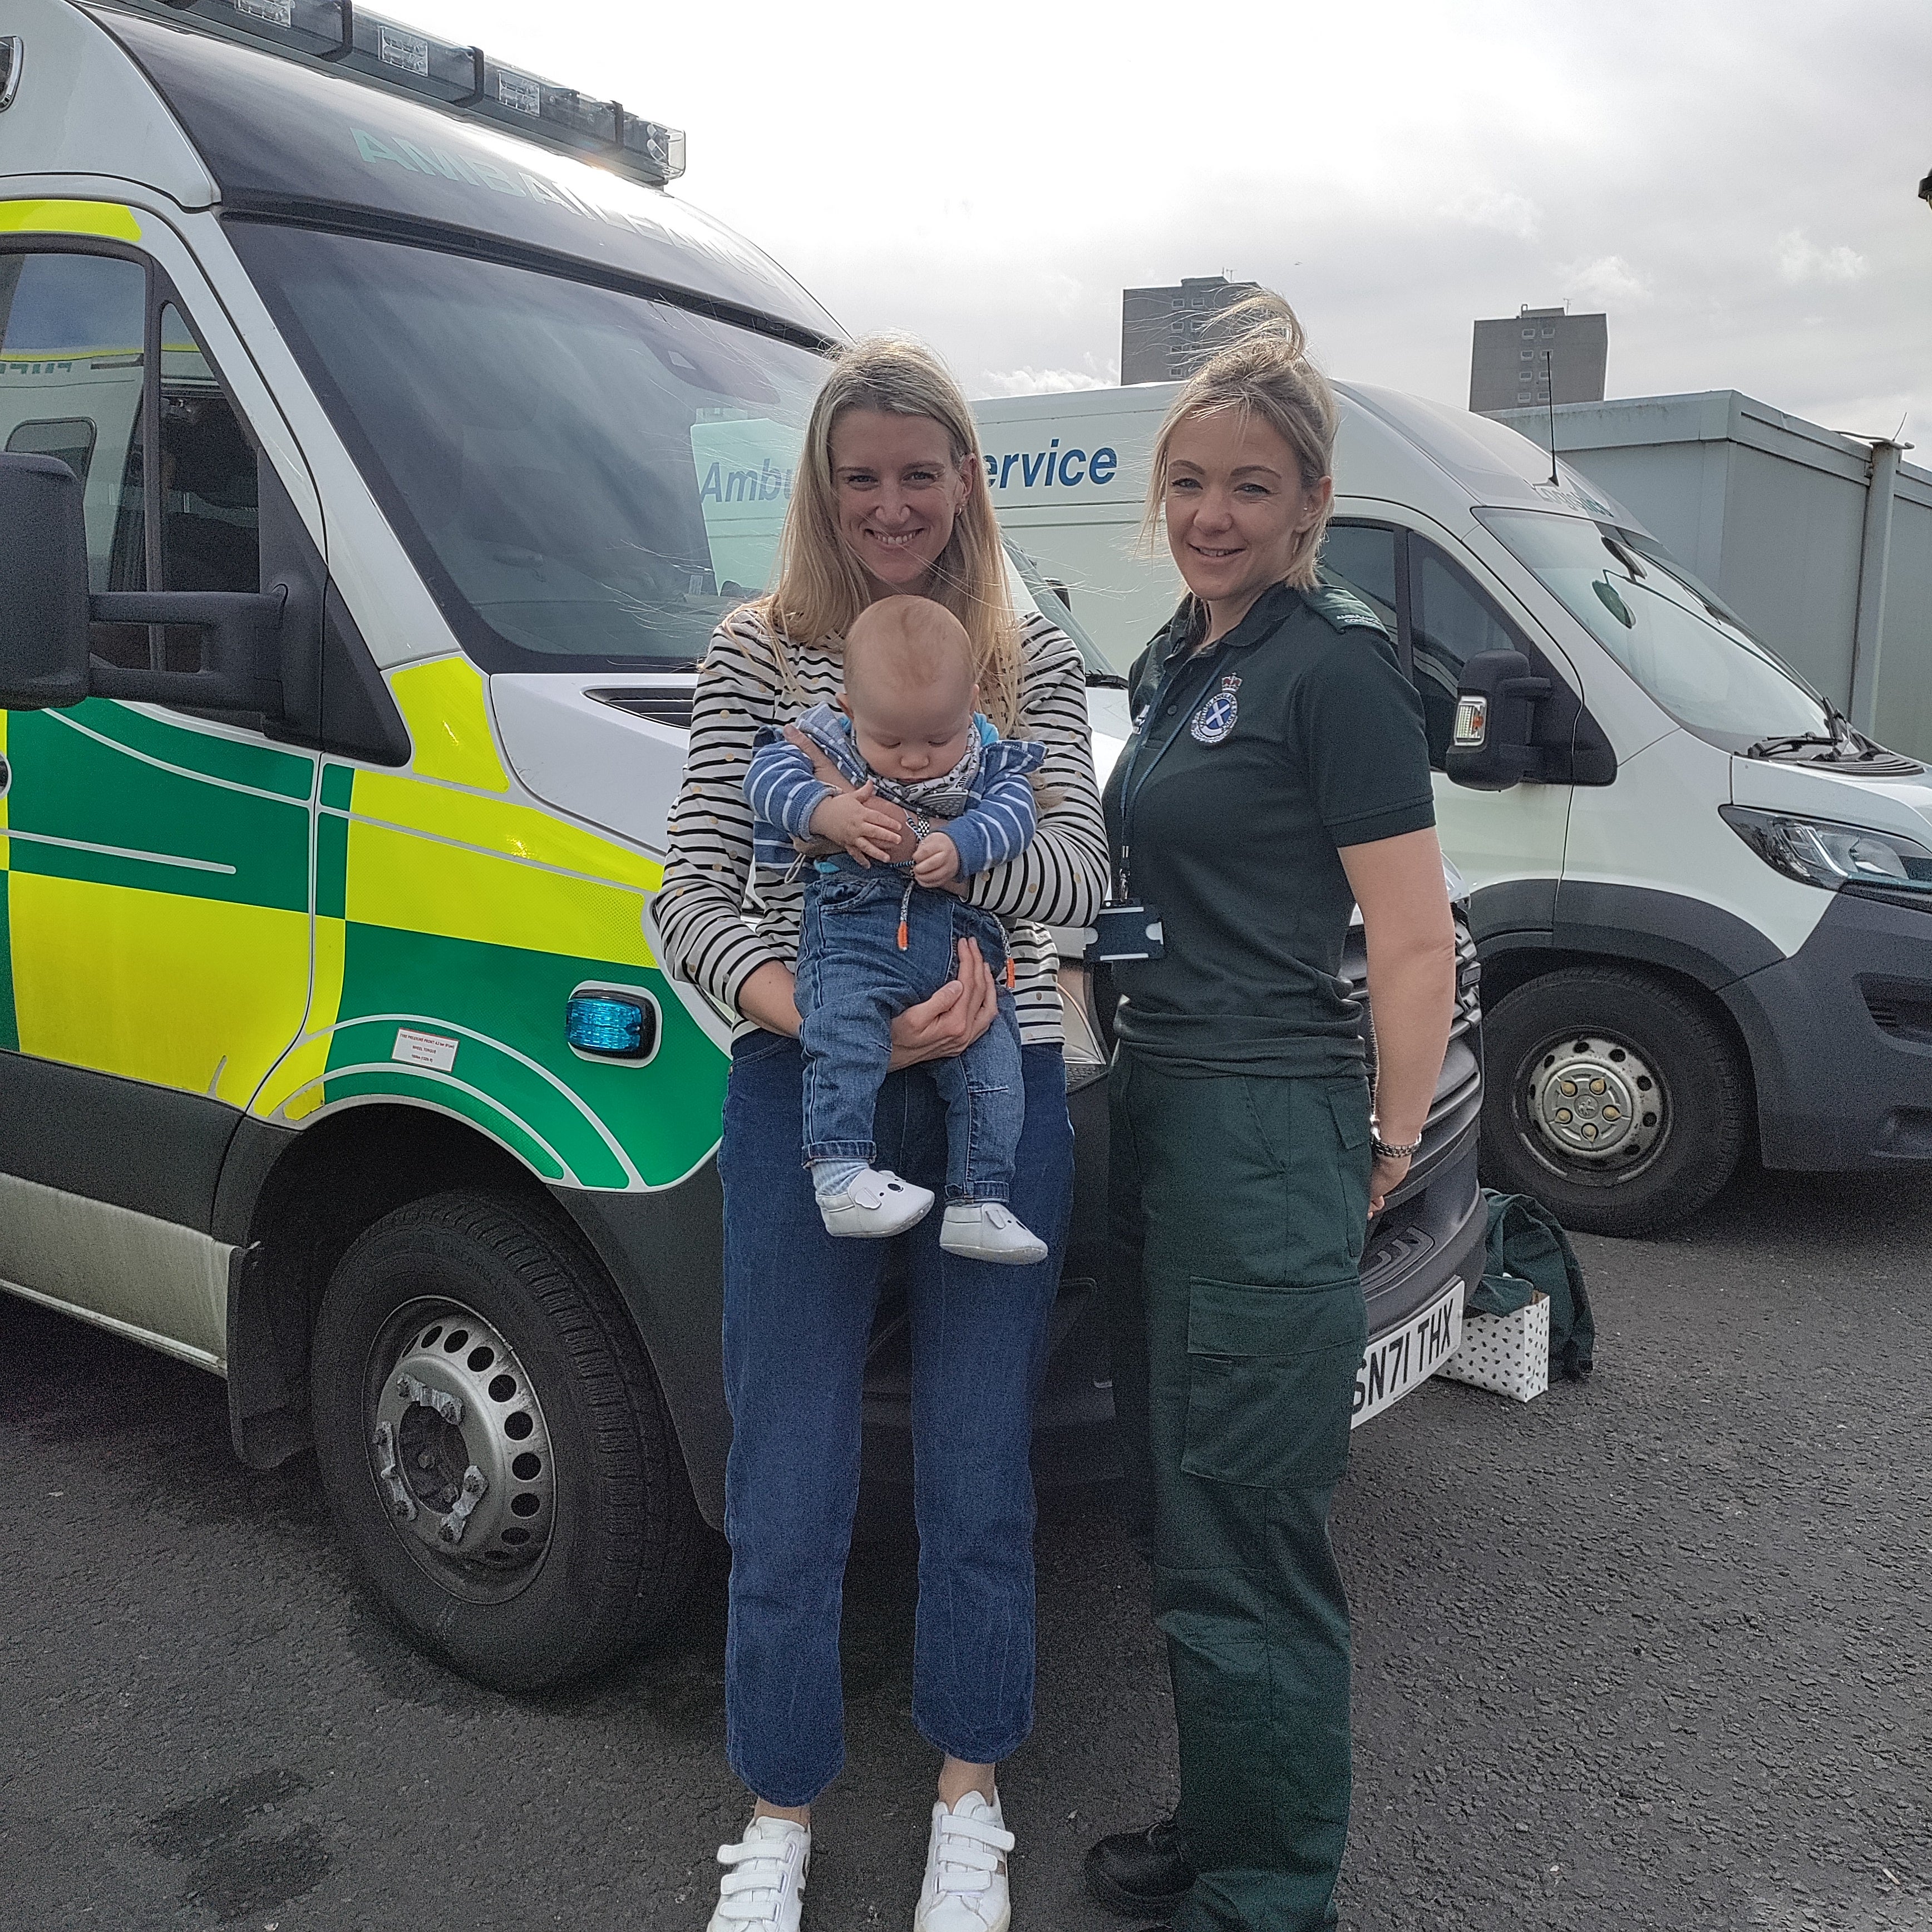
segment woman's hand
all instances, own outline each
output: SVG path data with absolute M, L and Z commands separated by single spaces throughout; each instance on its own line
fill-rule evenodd
M 1397 1189 L 1406 1178 L 1412 1164 L 1412 1156 L 1391 1159 L 1376 1156 L 1373 1161 L 1370 1182 L 1368 1215 L 1370 1220 L 1382 1211 L 1387 1196 Z
M 930 998 L 902 1012 L 892 1022 L 890 1067 L 894 1070 L 958 1054 L 987 1030 L 998 1013 L 998 989 L 994 979 L 974 941 L 969 939 L 958 942 L 958 974 Z

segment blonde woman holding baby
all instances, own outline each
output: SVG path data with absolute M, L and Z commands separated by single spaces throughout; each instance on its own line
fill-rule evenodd
M 1030 1729 L 1034 1666 L 1030 1430 L 1070 1203 L 1072 1168 L 1054 945 L 1045 927 L 1088 925 L 1104 892 L 1107 861 L 1077 650 L 1042 616 L 1013 613 L 975 427 L 958 387 L 928 350 L 902 339 L 873 339 L 839 357 L 810 415 L 772 592 L 721 625 L 700 671 L 689 752 L 656 919 L 675 967 L 739 1017 L 718 1158 L 725 1200 L 724 1375 L 734 1424 L 725 1524 L 733 1553 L 726 1665 L 727 1756 L 756 1802 L 744 1839 L 720 1851 L 725 1870 L 712 1927 L 796 1929 L 811 1853 L 811 1807 L 843 1762 L 838 1606 L 857 1492 L 863 1371 L 887 1246 L 865 1236 L 908 1220 L 916 1511 L 921 1545 L 912 1716 L 942 1759 L 916 1924 L 920 1932 L 1004 1932 L 1010 1836 L 994 1774 Z M 842 1126 L 808 1143 L 798 964 L 806 901 L 905 895 L 908 943 L 956 905 L 946 980 L 899 984 L 868 1133 Z M 1016 1041 L 1021 1114 L 1007 1174 L 949 1179 L 948 1092 L 964 1088 L 955 1061 L 1005 1028 Z M 768 748 L 818 706 L 814 727 L 848 730 L 856 769 L 821 741 L 812 771 L 824 796 L 794 799 L 817 856 L 765 865 L 746 782 L 761 734 Z M 981 841 L 970 819 L 977 797 L 928 812 L 872 781 L 954 778 L 972 745 L 1039 746 L 1028 836 Z M 847 641 L 879 631 L 870 729 L 848 694 Z M 946 720 L 908 754 L 908 704 L 942 681 Z M 992 1202 L 1003 1216 L 927 1214 L 916 1197 L 944 1191 L 948 1204 Z M 953 620 L 936 625 L 896 600 L 928 598 Z

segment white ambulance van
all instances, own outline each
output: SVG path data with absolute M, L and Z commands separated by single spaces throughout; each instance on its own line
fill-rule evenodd
M 369 1586 L 416 1641 L 483 1682 L 537 1685 L 587 1671 L 662 1625 L 683 1585 L 686 1538 L 723 1510 L 718 1143 L 729 1026 L 661 963 L 650 924 L 701 652 L 718 617 L 766 580 L 805 419 L 838 328 L 769 258 L 663 191 L 682 167 L 680 134 L 342 0 L 10 0 L 0 16 L 0 1286 L 226 1376 L 237 1452 L 265 1466 L 311 1444 L 339 1528 Z M 1474 1168 L 1480 1057 L 1472 943 L 1455 1034 L 1414 1176 L 1371 1232 L 1364 1272 L 1373 1338 L 1358 1384 L 1358 1420 L 1381 1412 L 1453 1352 L 1485 1231 Z M 1035 1438 L 1045 1478 L 1100 1474 L 1110 1457 L 1111 1399 L 1095 1284 L 1104 1229 L 1106 1086 L 1079 974 L 1070 975 L 1070 1085 L 1078 1146 L 1076 1219 Z M 889 1486 L 909 1473 L 909 1342 L 903 1295 L 889 1286 L 876 1322 L 866 1396 L 867 1464 Z M 1118 682 L 1094 658 L 1089 708 L 1103 766 L 1126 736 Z
M 1772 1169 L 1891 1171 L 1932 1160 L 1932 783 L 1920 764 L 1864 740 L 1618 507 L 1522 436 L 1479 416 L 1384 389 L 1341 384 L 1336 513 L 1323 566 L 1382 613 L 1424 699 L 1444 848 L 1468 880 L 1484 976 L 1487 1066 L 1481 1144 L 1486 1180 L 1539 1196 L 1575 1228 L 1627 1234 L 1681 1220 L 1706 1204 L 1748 1150 Z M 1163 384 L 978 403 L 993 494 L 1007 532 L 1059 586 L 1113 664 L 1124 668 L 1171 614 L 1180 584 L 1162 541 L 1143 546 L 1138 530 L 1154 438 L 1176 386 Z

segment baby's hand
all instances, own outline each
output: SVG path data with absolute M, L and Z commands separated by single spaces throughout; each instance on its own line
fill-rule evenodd
M 913 873 L 917 884 L 930 888 L 942 888 L 952 883 L 959 876 L 960 858 L 955 842 L 945 832 L 933 832 L 919 842 L 913 860 Z
M 865 866 L 874 861 L 890 862 L 898 844 L 901 826 L 877 800 L 874 786 L 869 782 L 859 790 L 833 795 L 815 809 L 809 826 L 814 837 L 826 839 L 843 848 Z

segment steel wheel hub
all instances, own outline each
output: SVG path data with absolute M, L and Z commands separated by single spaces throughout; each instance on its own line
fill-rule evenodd
M 1532 1059 L 1523 1096 L 1526 1114 L 1547 1154 L 1604 1168 L 1626 1168 L 1642 1162 L 1660 1144 L 1668 1129 L 1667 1100 L 1661 1082 L 1648 1065 L 1630 1048 L 1609 1037 L 1577 1034 L 1554 1040 Z
M 516 1572 L 534 1565 L 547 1547 L 555 1509 L 551 1444 L 534 1388 L 507 1341 L 487 1322 L 458 1304 L 423 1304 L 410 1312 L 407 1328 L 385 1350 L 392 1364 L 374 1394 L 369 1448 L 372 1475 L 394 1527 L 436 1562 L 478 1575 Z

